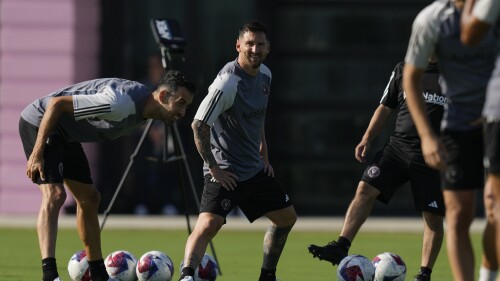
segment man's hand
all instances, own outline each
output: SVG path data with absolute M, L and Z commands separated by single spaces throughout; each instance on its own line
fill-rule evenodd
M 359 162 L 364 163 L 366 162 L 366 156 L 371 146 L 371 144 L 370 142 L 363 139 L 356 147 L 355 150 L 355 157 Z
M 215 166 L 209 169 L 209 170 L 213 178 L 217 182 L 227 190 L 233 190 L 237 186 L 236 181 L 238 178 L 236 175 L 228 171 L 222 169 L 218 166 L 217 165 Z
M 426 164 L 430 167 L 439 170 L 444 170 L 446 167 L 446 163 L 447 153 L 445 148 L 442 142 L 434 135 L 430 135 L 423 137 L 421 137 L 421 141 L 422 151 Z
M 27 164 L 26 169 L 26 173 L 29 178 L 34 182 L 35 182 L 37 174 L 40 174 L 40 178 L 45 181 L 44 166 L 44 161 L 43 157 L 39 156 L 38 157 L 38 153 L 32 153 L 29 158 Z
M 269 176 L 274 178 L 274 169 L 271 164 L 270 164 L 268 160 L 264 160 L 263 163 L 264 161 L 264 172 Z

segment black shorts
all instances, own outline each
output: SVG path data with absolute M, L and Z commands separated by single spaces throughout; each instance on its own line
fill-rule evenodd
M 36 184 L 51 183 L 63 183 L 63 179 L 69 179 L 88 184 L 92 184 L 91 174 L 87 158 L 80 143 L 76 142 L 68 142 L 56 134 L 52 134 L 48 139 L 44 151 L 44 163 L 45 181 L 41 181 L 39 175 L 35 181 Z M 19 122 L 19 131 L 26 157 L 29 159 L 32 152 L 37 137 L 38 127 L 31 124 L 21 118 Z
M 382 150 L 377 153 L 373 161 L 365 170 L 361 180 L 374 187 L 382 193 L 376 198 L 385 204 L 389 203 L 396 190 L 402 187 L 405 183 L 410 182 L 414 203 L 415 209 L 420 212 L 424 211 L 442 215 L 446 212 L 442 193 L 440 185 L 440 176 L 438 171 L 428 167 L 425 163 L 420 148 L 420 143 L 415 143 L 411 144 L 403 141 L 396 141 L 393 137 Z
M 489 122 L 484 124 L 484 145 L 485 143 L 484 152 L 484 164 L 486 169 L 488 173 L 500 174 L 500 123 L 498 120 L 493 122 Z
M 442 134 L 442 141 L 447 151 L 448 157 L 446 160 L 447 169 L 441 173 L 441 179 L 443 188 L 449 190 L 463 190 L 484 189 L 483 147 L 483 134 L 481 128 L 468 131 L 455 131 L 445 130 Z
M 251 223 L 268 212 L 282 209 L 292 205 L 289 197 L 280 185 L 275 178 L 269 176 L 261 170 L 257 175 L 246 181 L 241 182 L 237 182 L 237 186 L 233 191 L 229 191 L 216 182 L 212 181 L 212 176 L 208 174 L 204 179 L 204 188 L 201 201 L 200 213 L 205 212 L 216 214 L 226 218 L 227 214 L 237 205 Z

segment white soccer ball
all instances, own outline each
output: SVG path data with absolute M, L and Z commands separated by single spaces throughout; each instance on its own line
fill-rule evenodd
M 76 281 L 91 281 L 88 260 L 88 258 L 85 251 L 84 250 L 80 250 L 73 255 L 72 256 L 69 261 L 68 266 L 68 272 L 71 279 L 71 280 Z
M 205 253 L 205 254 L 196 270 L 195 271 L 194 281 L 215 281 L 217 277 L 219 274 L 218 266 L 215 260 L 209 254 Z M 182 269 L 184 264 L 182 261 L 180 267 L 182 271 Z
M 139 281 L 171 281 L 174 273 L 174 269 L 172 260 L 167 255 L 160 251 L 149 251 L 140 257 L 137 263 L 136 271 L 137 277 Z
M 136 281 L 137 279 L 136 270 L 137 260 L 130 252 L 123 250 L 119 250 L 113 252 L 106 257 L 105 261 L 105 265 L 108 275 L 116 280 L 121 281 Z
M 406 271 L 407 271 L 405 263 L 401 257 L 397 254 L 388 252 L 385 252 L 378 255 L 373 258 L 372 262 L 375 268 L 375 276 L 374 281 L 382 281 L 386 280 L 397 281 L 404 281 L 406 276 Z
M 360 255 L 349 255 L 342 260 L 339 265 L 337 269 L 337 276 L 340 281 L 373 281 L 374 276 L 375 272 L 375 268 L 371 262 L 367 257 Z

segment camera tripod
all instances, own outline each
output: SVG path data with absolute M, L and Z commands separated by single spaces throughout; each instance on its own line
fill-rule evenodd
M 200 203 L 190 169 L 178 128 L 176 123 L 169 126 L 164 124 L 163 146 L 161 159 L 152 159 L 160 165 L 165 165 L 177 161 L 178 164 L 180 189 L 185 206 L 185 216 L 189 235 L 192 232 L 188 210 L 188 202 L 186 182 L 184 176 L 187 178 L 193 198 L 197 205 L 197 210 L 200 211 Z M 162 64 L 165 71 L 168 71 L 168 66 L 172 61 L 171 52 L 177 54 L 182 54 L 186 42 L 182 36 L 178 22 L 170 19 L 152 19 L 151 24 L 152 30 L 161 52 L 162 58 Z M 134 151 L 130 156 L 130 160 L 108 206 L 104 212 L 100 230 L 102 231 L 116 199 L 133 165 L 135 159 L 154 121 L 153 119 L 149 119 Z M 218 265 L 220 276 L 222 274 L 212 241 L 209 244 L 213 257 Z M 171 146 L 169 141 L 173 142 L 174 152 L 167 149 Z

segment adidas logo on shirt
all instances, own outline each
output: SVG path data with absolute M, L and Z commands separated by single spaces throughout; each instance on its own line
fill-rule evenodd
M 428 205 L 429 207 L 438 208 L 438 206 L 436 201 L 434 201 L 429 204 Z

